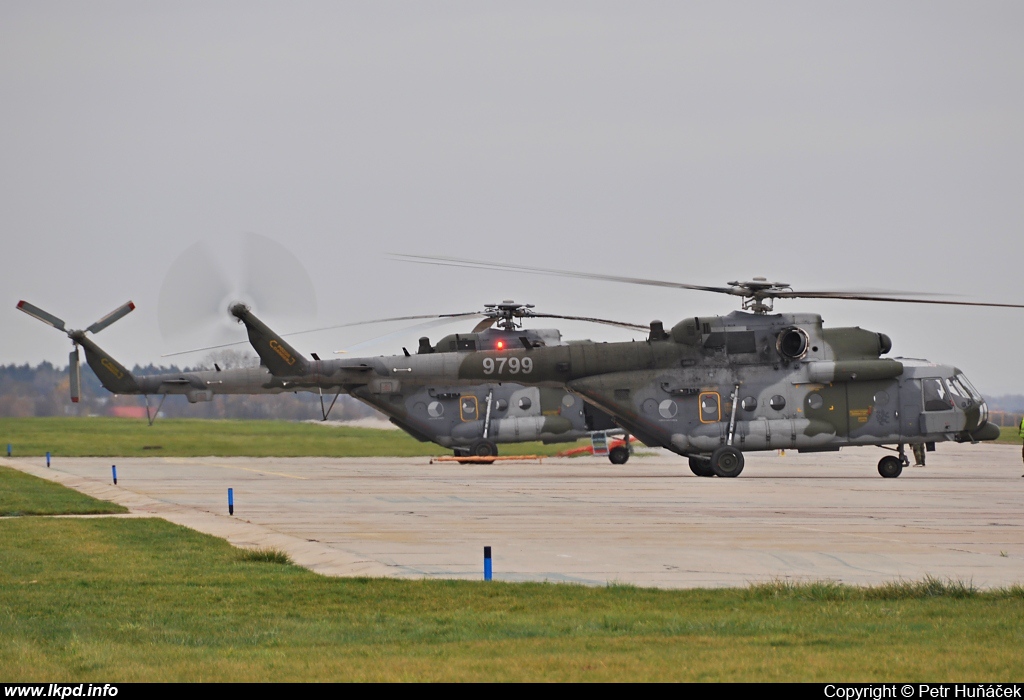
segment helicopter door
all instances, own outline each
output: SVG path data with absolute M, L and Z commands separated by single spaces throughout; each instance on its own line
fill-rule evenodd
M 478 405 L 478 400 L 476 396 L 469 395 L 460 397 L 460 417 L 463 422 L 468 422 L 477 420 L 479 416 Z

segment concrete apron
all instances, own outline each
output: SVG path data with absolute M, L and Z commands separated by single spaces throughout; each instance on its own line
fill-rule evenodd
M 309 459 L 249 458 L 53 459 L 49 470 L 43 458 L 5 459 L 1 463 L 132 509 L 132 517 L 154 516 L 225 539 L 237 547 L 283 549 L 299 564 L 323 575 L 482 579 L 484 545 L 493 547 L 495 580 L 565 581 L 591 585 L 619 583 L 670 588 L 739 586 L 771 580 L 834 581 L 865 585 L 935 576 L 989 588 L 1024 583 L 1024 512 L 1019 506 L 1023 485 L 1019 448 L 1009 445 L 940 445 L 924 469 L 907 468 L 899 479 L 879 478 L 875 465 L 884 452 L 876 448 L 855 448 L 827 454 L 751 453 L 741 477 L 728 479 L 693 477 L 682 458 L 658 451 L 616 467 L 603 458 L 547 459 L 541 464 L 520 463 L 487 465 L 428 464 L 429 458 Z M 227 488 L 235 489 L 235 516 L 227 513 Z M 119 486 L 111 485 L 111 462 L 118 464 Z

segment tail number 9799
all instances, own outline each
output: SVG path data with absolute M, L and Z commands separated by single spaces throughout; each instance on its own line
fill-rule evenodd
M 485 375 L 498 374 L 498 375 L 507 374 L 511 375 L 520 373 L 527 374 L 531 372 L 533 368 L 533 362 L 532 358 L 526 357 L 521 358 L 513 356 L 514 357 L 500 357 L 496 358 L 488 357 L 483 359 L 483 371 Z

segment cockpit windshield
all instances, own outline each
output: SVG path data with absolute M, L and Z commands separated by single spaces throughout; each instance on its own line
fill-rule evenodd
M 967 379 L 963 374 L 958 372 L 955 376 L 947 380 L 952 393 L 959 396 L 972 399 L 976 402 L 982 402 L 982 398 L 980 394 Z

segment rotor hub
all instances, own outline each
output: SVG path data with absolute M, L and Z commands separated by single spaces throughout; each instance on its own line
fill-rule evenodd
M 526 317 L 531 317 L 535 315 L 531 310 L 535 305 L 517 303 L 512 300 L 506 300 L 497 304 L 485 304 L 483 313 L 487 317 L 495 320 L 495 324 L 500 328 L 507 331 L 513 331 L 523 326 L 516 320 Z

